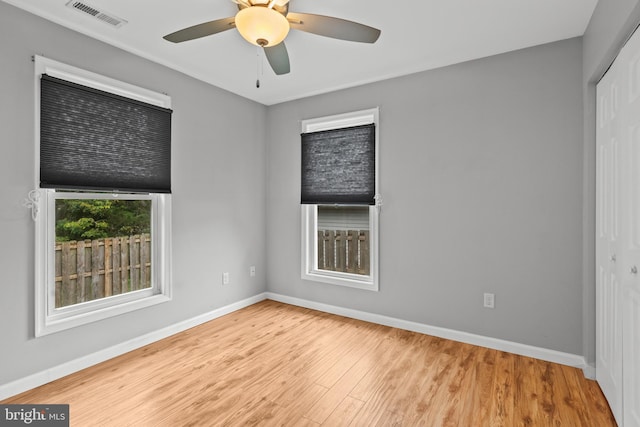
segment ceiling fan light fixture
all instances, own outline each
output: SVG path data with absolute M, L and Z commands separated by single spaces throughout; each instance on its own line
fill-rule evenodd
M 249 42 L 257 46 L 275 46 L 284 40 L 288 33 L 290 28 L 289 23 L 284 15 L 270 8 L 262 6 L 253 6 L 242 9 L 235 15 L 235 25 L 242 37 Z

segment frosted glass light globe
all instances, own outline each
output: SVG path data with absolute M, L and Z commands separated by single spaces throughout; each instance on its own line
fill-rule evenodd
M 235 15 L 235 23 L 238 30 L 244 39 L 253 44 L 258 46 L 267 47 L 275 46 L 284 40 L 288 33 L 290 28 L 289 23 L 284 15 L 268 7 L 258 6 L 253 6 L 242 9 Z

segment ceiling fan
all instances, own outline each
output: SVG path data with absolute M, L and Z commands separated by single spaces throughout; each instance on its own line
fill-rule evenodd
M 289 12 L 289 0 L 232 0 L 237 6 L 239 10 L 235 16 L 211 21 L 188 27 L 164 36 L 165 40 L 176 43 L 183 42 L 219 33 L 235 27 L 247 42 L 263 48 L 266 57 L 271 67 L 277 75 L 290 73 L 289 55 L 283 41 L 291 28 L 302 31 L 337 39 L 366 43 L 373 43 L 379 38 L 381 31 L 375 28 L 351 21 L 338 18 L 314 14 Z

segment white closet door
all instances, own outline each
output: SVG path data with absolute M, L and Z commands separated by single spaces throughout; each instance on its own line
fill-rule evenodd
M 622 312 L 623 338 L 623 365 L 624 427 L 640 427 L 640 272 L 640 201 L 640 32 L 636 32 L 624 48 L 619 57 L 627 85 L 621 108 L 621 126 L 624 132 L 625 142 L 625 174 L 622 189 L 629 204 L 623 217 L 625 222 L 624 227 L 630 231 L 625 239 L 625 247 L 626 257 L 622 272 L 623 298 Z
M 618 424 L 622 427 L 640 427 L 640 30 L 627 43 L 612 66 L 597 87 L 598 114 L 597 133 L 597 228 L 596 251 L 597 274 L 596 293 L 597 300 L 596 311 L 596 377 L 610 405 Z
M 618 424 L 622 425 L 623 408 L 622 403 L 622 313 L 618 308 L 621 302 L 622 288 L 617 266 L 622 262 L 623 253 L 620 240 L 620 225 L 621 136 L 619 130 L 619 98 L 622 82 L 614 64 L 597 86 L 597 171 L 596 218 L 597 222 L 596 251 L 596 264 L 597 268 L 596 287 L 596 378 L 607 399 Z

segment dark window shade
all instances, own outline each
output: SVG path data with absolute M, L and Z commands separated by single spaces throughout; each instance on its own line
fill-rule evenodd
M 48 76 L 42 74 L 41 83 L 40 139 L 40 187 L 45 188 L 109 191 L 171 193 L 171 110 Z
M 371 205 L 375 204 L 375 124 L 366 125 L 302 134 L 302 145 L 301 204 L 364 204 Z

